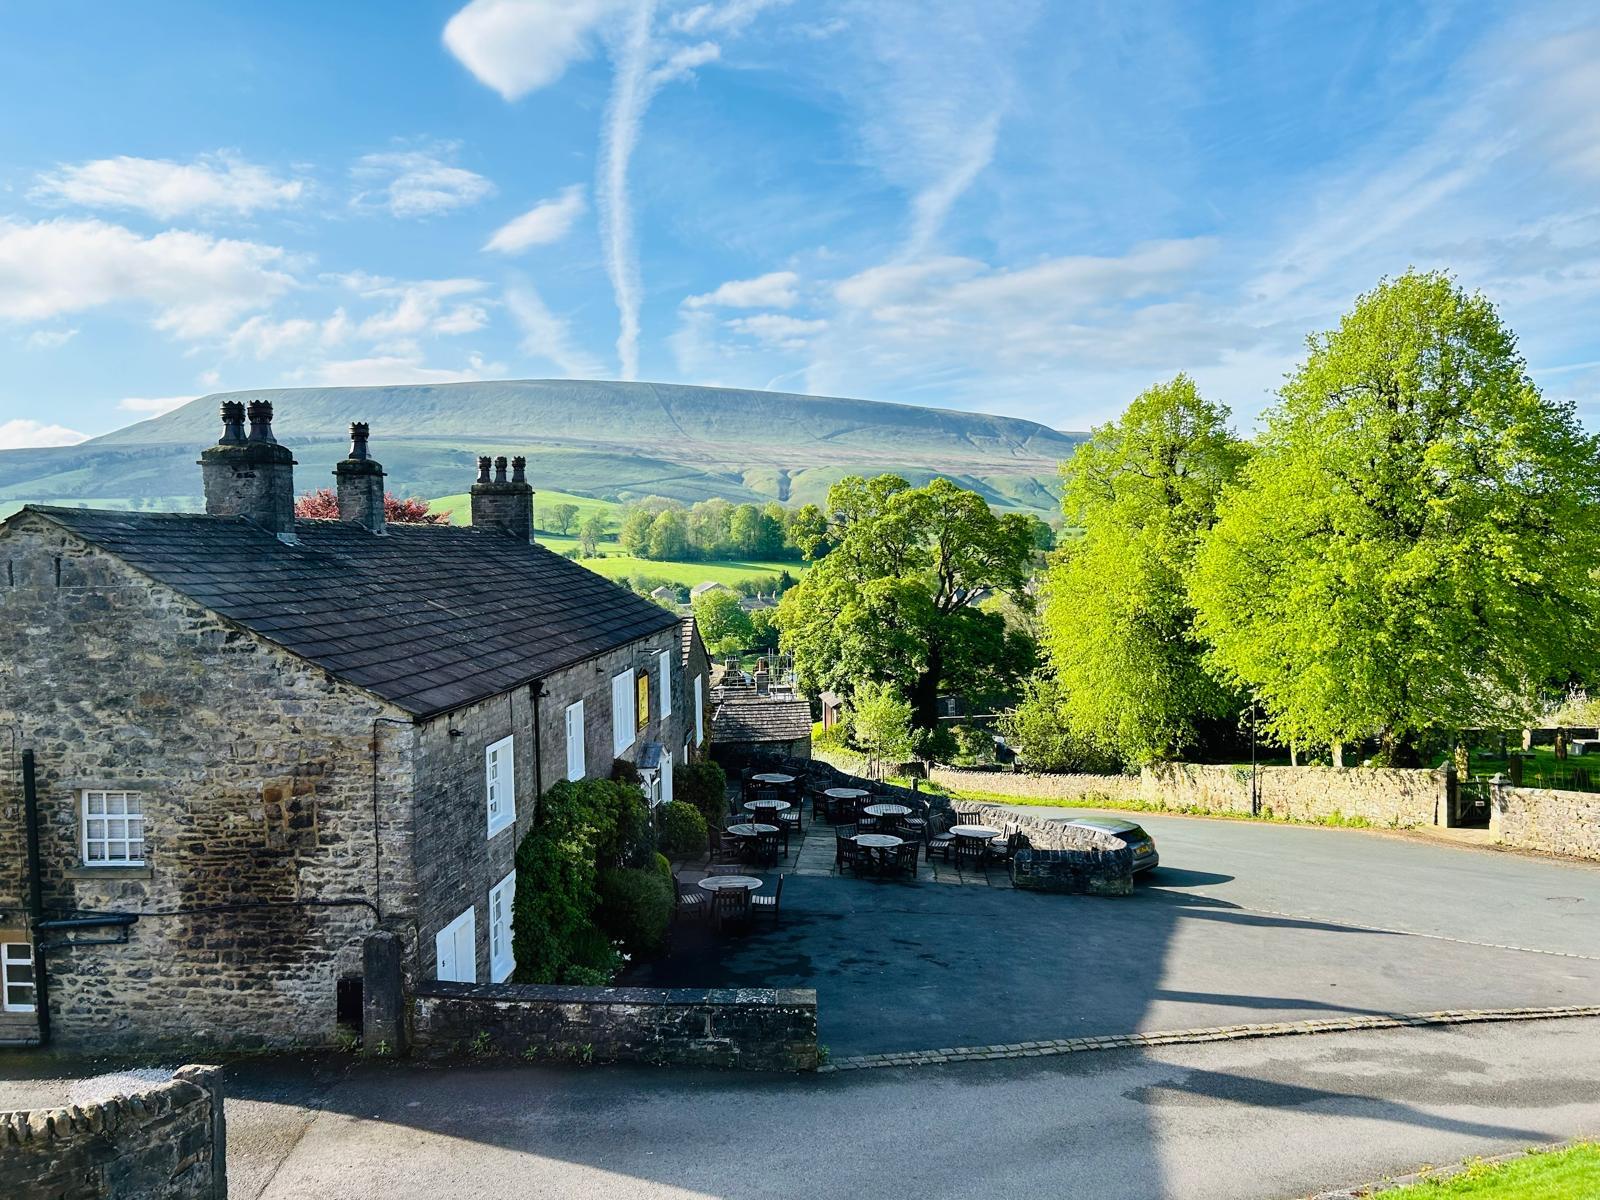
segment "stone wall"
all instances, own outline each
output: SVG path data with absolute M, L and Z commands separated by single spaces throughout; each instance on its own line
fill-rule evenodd
M 214 616 L 37 515 L 23 514 L 0 531 L 0 726 L 17 725 L 20 745 L 37 753 L 44 906 L 52 918 L 87 912 L 137 913 L 125 943 L 52 949 L 46 957 L 54 1039 L 61 1045 L 105 1051 L 165 1045 L 240 1048 L 330 1043 L 335 1036 L 337 981 L 361 973 L 361 941 L 375 926 L 374 904 L 404 929 L 413 892 L 409 824 L 395 818 L 395 798 L 409 795 L 412 725 L 382 725 L 374 764 L 373 721 L 404 714 Z M 138 791 L 145 809 L 146 865 L 119 869 L 84 865 L 78 812 L 84 788 Z M 20 784 L 9 762 L 0 774 L 0 844 L 21 844 Z M 24 897 L 21 860 L 0 853 L 0 910 L 19 911 Z
M 0 1113 L 0 1195 L 9 1200 L 227 1200 L 226 1155 L 223 1103 L 214 1067 L 180 1067 L 172 1079 L 127 1095 L 55 1109 Z
M 1493 787 L 1491 793 L 1491 832 L 1497 841 L 1508 846 L 1600 860 L 1600 793 L 1510 787 L 1502 784 Z
M 1071 774 L 1034 774 L 954 769 L 936 766 L 930 773 L 930 781 L 954 791 L 982 792 L 1044 800 L 1076 800 L 1112 799 L 1122 801 L 1135 801 L 1141 799 L 1141 780 L 1135 775 Z
M 1071 825 L 1063 820 L 1036 816 L 991 804 L 957 804 L 957 813 L 995 828 L 1018 827 L 1027 838 L 1029 848 L 1019 851 L 1012 864 L 1013 886 L 1026 890 L 1099 895 L 1131 895 L 1133 888 L 1133 852 L 1123 840 L 1107 832 Z
M 1391 827 L 1444 824 L 1446 785 L 1444 772 L 1413 769 L 1272 766 L 1259 768 L 1258 784 L 1261 814 L 1283 819 L 1314 821 L 1335 817 L 1361 818 L 1373 825 Z M 1167 807 L 1249 815 L 1251 811 L 1250 768 L 1176 763 L 1143 769 L 1140 778 L 1140 800 Z
M 417 1053 L 433 1057 L 472 1056 L 584 1062 L 638 1062 L 661 1065 L 783 1071 L 814 1070 L 818 1064 L 815 990 L 801 989 L 709 990 L 427 983 L 416 989 L 412 1002 L 412 1047 Z

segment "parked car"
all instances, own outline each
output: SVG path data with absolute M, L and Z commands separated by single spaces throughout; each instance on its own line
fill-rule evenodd
M 1135 874 L 1154 868 L 1159 864 L 1159 856 L 1152 836 L 1138 824 L 1124 819 L 1095 817 L 1084 817 L 1067 820 L 1067 824 L 1109 833 L 1127 842 L 1133 851 L 1133 870 Z

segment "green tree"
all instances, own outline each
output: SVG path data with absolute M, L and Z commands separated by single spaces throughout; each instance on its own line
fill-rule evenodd
M 756 557 L 764 535 L 763 513 L 753 504 L 742 504 L 733 509 L 730 519 L 729 534 L 734 551 L 747 558 Z
M 1073 732 L 1069 723 L 1061 687 L 1051 675 L 1043 674 L 1029 681 L 1018 704 L 1000 718 L 1000 729 L 1008 744 L 1026 767 L 1035 771 L 1105 773 L 1117 770 L 1121 763 L 1113 753 Z
M 688 544 L 686 522 L 682 511 L 675 509 L 666 509 L 656 516 L 650 527 L 648 542 L 648 552 L 652 559 L 672 561 L 683 559 Z
M 584 520 L 579 527 L 579 536 L 580 548 L 585 556 L 591 557 L 597 554 L 599 543 L 608 533 L 609 525 L 605 518 L 596 512 Z
M 1538 685 L 1593 669 L 1600 602 L 1600 443 L 1582 431 L 1571 404 L 1541 398 L 1510 333 L 1485 297 L 1466 293 L 1444 274 L 1410 272 L 1361 297 L 1335 330 L 1309 338 L 1307 359 L 1283 386 L 1256 455 L 1224 503 L 1196 563 L 1191 592 L 1216 665 L 1240 686 L 1256 690 L 1277 740 L 1304 745 L 1380 736 L 1386 762 L 1416 763 L 1420 737 L 1427 731 L 1520 723 Z
M 578 506 L 569 502 L 564 502 L 555 505 L 549 509 L 549 514 L 552 528 L 558 533 L 564 536 L 570 533 L 576 522 L 579 511 Z
M 648 557 L 650 552 L 650 537 L 656 515 L 645 507 L 631 509 L 625 517 L 619 533 L 619 542 L 624 553 L 637 557 Z
M 739 597 L 733 592 L 721 589 L 715 589 L 703 593 L 692 601 L 692 610 L 709 653 L 718 658 L 746 648 L 752 640 L 753 630 L 749 616 L 740 605 Z
M 914 744 L 911 705 L 889 684 L 865 682 L 856 689 L 852 698 L 850 724 L 851 733 L 856 745 L 867 755 L 874 773 L 880 775 L 884 762 L 897 763 L 911 758 Z
M 820 559 L 829 549 L 829 526 L 826 516 L 820 507 L 814 504 L 807 504 L 794 511 L 790 516 L 787 537 L 803 557 L 809 560 Z
M 1186 579 L 1202 536 L 1214 521 L 1219 496 L 1245 460 L 1245 447 L 1227 431 L 1227 408 L 1203 401 L 1191 379 L 1182 375 L 1139 394 L 1118 421 L 1099 427 L 1063 467 L 1065 514 L 1083 533 L 1060 551 L 1047 576 L 1043 638 L 1059 690 L 1061 715 L 1076 739 L 1099 743 L 1132 763 L 1171 757 L 1195 743 L 1201 722 L 1234 713 L 1240 707 L 1233 691 L 1217 681 L 1204 662 L 1205 647 L 1196 635 Z
M 1032 641 L 1008 632 L 1003 617 L 977 607 L 981 589 L 997 589 L 1021 595 L 1032 557 L 1031 529 L 1023 516 L 994 514 L 981 497 L 941 478 L 915 489 L 898 476 L 885 475 L 869 480 L 849 476 L 830 488 L 828 502 L 837 544 L 782 599 L 778 612 L 783 648 L 794 653 L 802 685 L 809 691 L 832 690 L 847 694 L 864 681 L 890 682 L 911 705 L 915 727 L 930 732 L 938 726 L 937 698 L 946 690 L 972 698 L 1002 693 L 1032 664 Z

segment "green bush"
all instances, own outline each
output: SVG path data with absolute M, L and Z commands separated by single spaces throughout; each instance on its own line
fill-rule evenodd
M 726 810 L 727 775 L 718 764 L 707 758 L 703 758 L 678 770 L 673 781 L 676 801 L 687 803 L 697 809 L 708 826 L 722 824 Z
M 654 857 L 654 865 L 657 872 L 668 885 L 676 890 L 675 879 L 670 862 L 664 855 L 657 853 Z
M 681 859 L 704 854 L 708 844 L 708 827 L 705 819 L 696 807 L 678 800 L 661 807 L 659 845 L 667 855 Z
M 600 872 L 598 883 L 599 905 L 595 913 L 600 928 L 628 954 L 649 957 L 664 951 L 674 905 L 673 888 L 655 868 L 610 868 Z

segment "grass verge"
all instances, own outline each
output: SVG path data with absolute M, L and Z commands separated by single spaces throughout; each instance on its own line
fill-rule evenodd
M 1501 1162 L 1472 1162 L 1447 1175 L 1372 1193 L 1386 1200 L 1438 1200 L 1461 1197 L 1500 1200 L 1591 1200 L 1600 1195 L 1600 1143 L 1582 1143 L 1552 1152 L 1536 1149 L 1523 1156 Z

